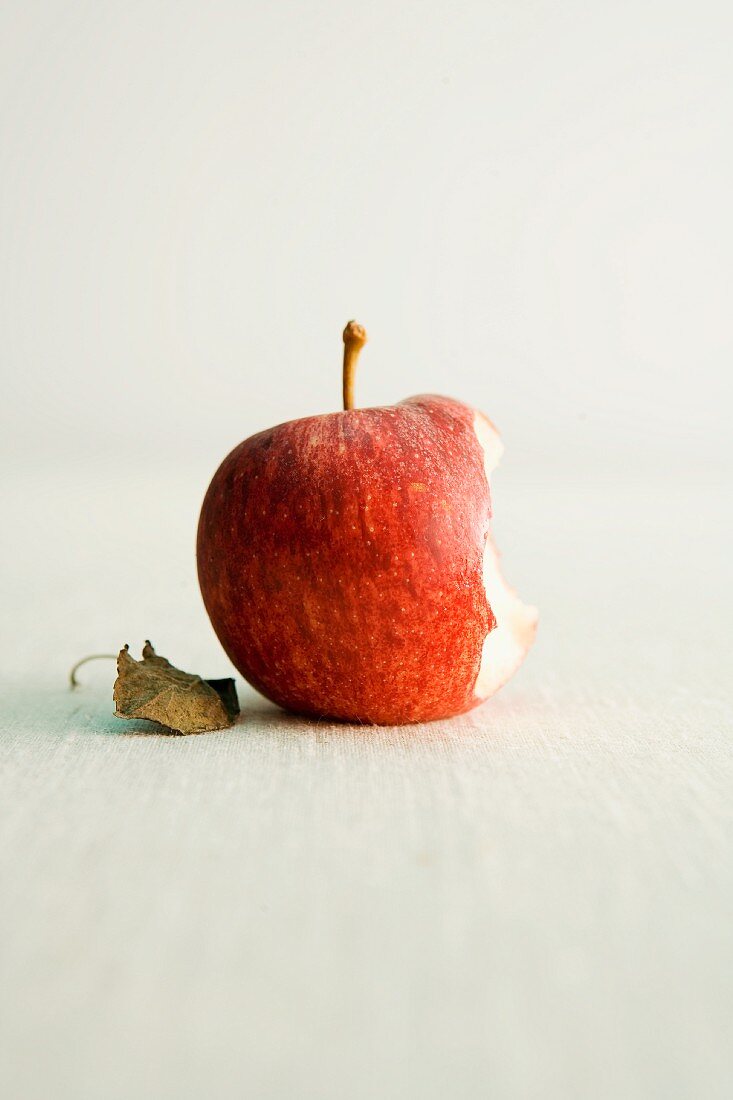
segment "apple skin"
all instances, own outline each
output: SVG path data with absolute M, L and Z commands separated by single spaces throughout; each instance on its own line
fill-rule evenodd
M 444 718 L 464 712 L 482 700 L 475 692 L 484 641 L 497 622 L 486 598 L 482 566 L 492 508 L 483 451 L 474 426 L 476 411 L 459 402 L 438 396 L 420 396 L 390 407 L 357 409 L 287 422 L 246 439 L 222 462 L 205 496 L 198 529 L 197 553 L 200 587 L 211 622 L 232 663 L 257 690 L 285 709 L 314 717 L 393 725 Z

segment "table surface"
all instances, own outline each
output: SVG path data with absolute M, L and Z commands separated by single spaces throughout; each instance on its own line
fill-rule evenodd
M 229 674 L 198 599 L 191 550 L 202 477 L 179 470 L 147 471 L 121 465 L 113 470 L 25 471 L 4 482 L 7 524 L 2 549 L 2 707 L 0 751 L 0 1087 L 12 1100 L 144 1097 L 373 1098 L 726 1098 L 731 1095 L 733 873 L 731 811 L 730 599 L 727 509 L 721 486 L 706 478 L 634 480 L 630 473 L 534 480 L 501 472 L 496 485 L 497 535 L 511 579 L 542 609 L 539 640 L 524 669 L 493 701 L 460 719 L 398 730 L 309 723 L 281 713 L 239 682 L 243 716 L 234 730 L 177 738 L 111 717 L 112 664 L 89 665 L 75 694 L 65 689 L 65 672 L 78 656 L 152 638 L 161 653 L 206 677 Z

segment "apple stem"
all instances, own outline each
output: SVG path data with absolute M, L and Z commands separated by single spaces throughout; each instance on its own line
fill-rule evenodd
M 344 347 L 343 362 L 343 402 L 344 410 L 350 410 L 354 408 L 354 386 L 356 365 L 362 348 L 367 341 L 367 335 L 365 329 L 353 320 L 346 325 L 343 334 Z

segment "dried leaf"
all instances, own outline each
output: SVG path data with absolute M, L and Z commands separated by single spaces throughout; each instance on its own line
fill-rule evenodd
M 234 682 L 231 678 L 208 681 L 175 668 L 167 659 L 156 654 L 148 640 L 143 648 L 141 661 L 137 661 L 131 656 L 127 644 L 117 657 L 117 677 L 114 686 L 115 713 L 117 717 L 150 720 L 182 734 L 206 732 L 231 726 L 239 710 Z

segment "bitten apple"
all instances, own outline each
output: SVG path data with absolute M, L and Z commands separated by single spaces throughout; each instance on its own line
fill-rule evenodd
M 232 663 L 255 688 L 284 708 L 307 715 L 364 723 L 401 724 L 447 717 L 464 712 L 489 697 L 514 673 L 534 639 L 537 617 L 504 582 L 489 531 L 491 512 L 489 475 L 503 450 L 496 430 L 485 415 L 457 401 L 439 396 L 414 397 L 391 407 L 353 409 L 354 368 L 367 334 L 352 321 L 344 330 L 344 411 L 284 423 L 245 440 L 222 462 L 206 494 L 199 523 L 197 552 L 200 587 L 211 622 Z

